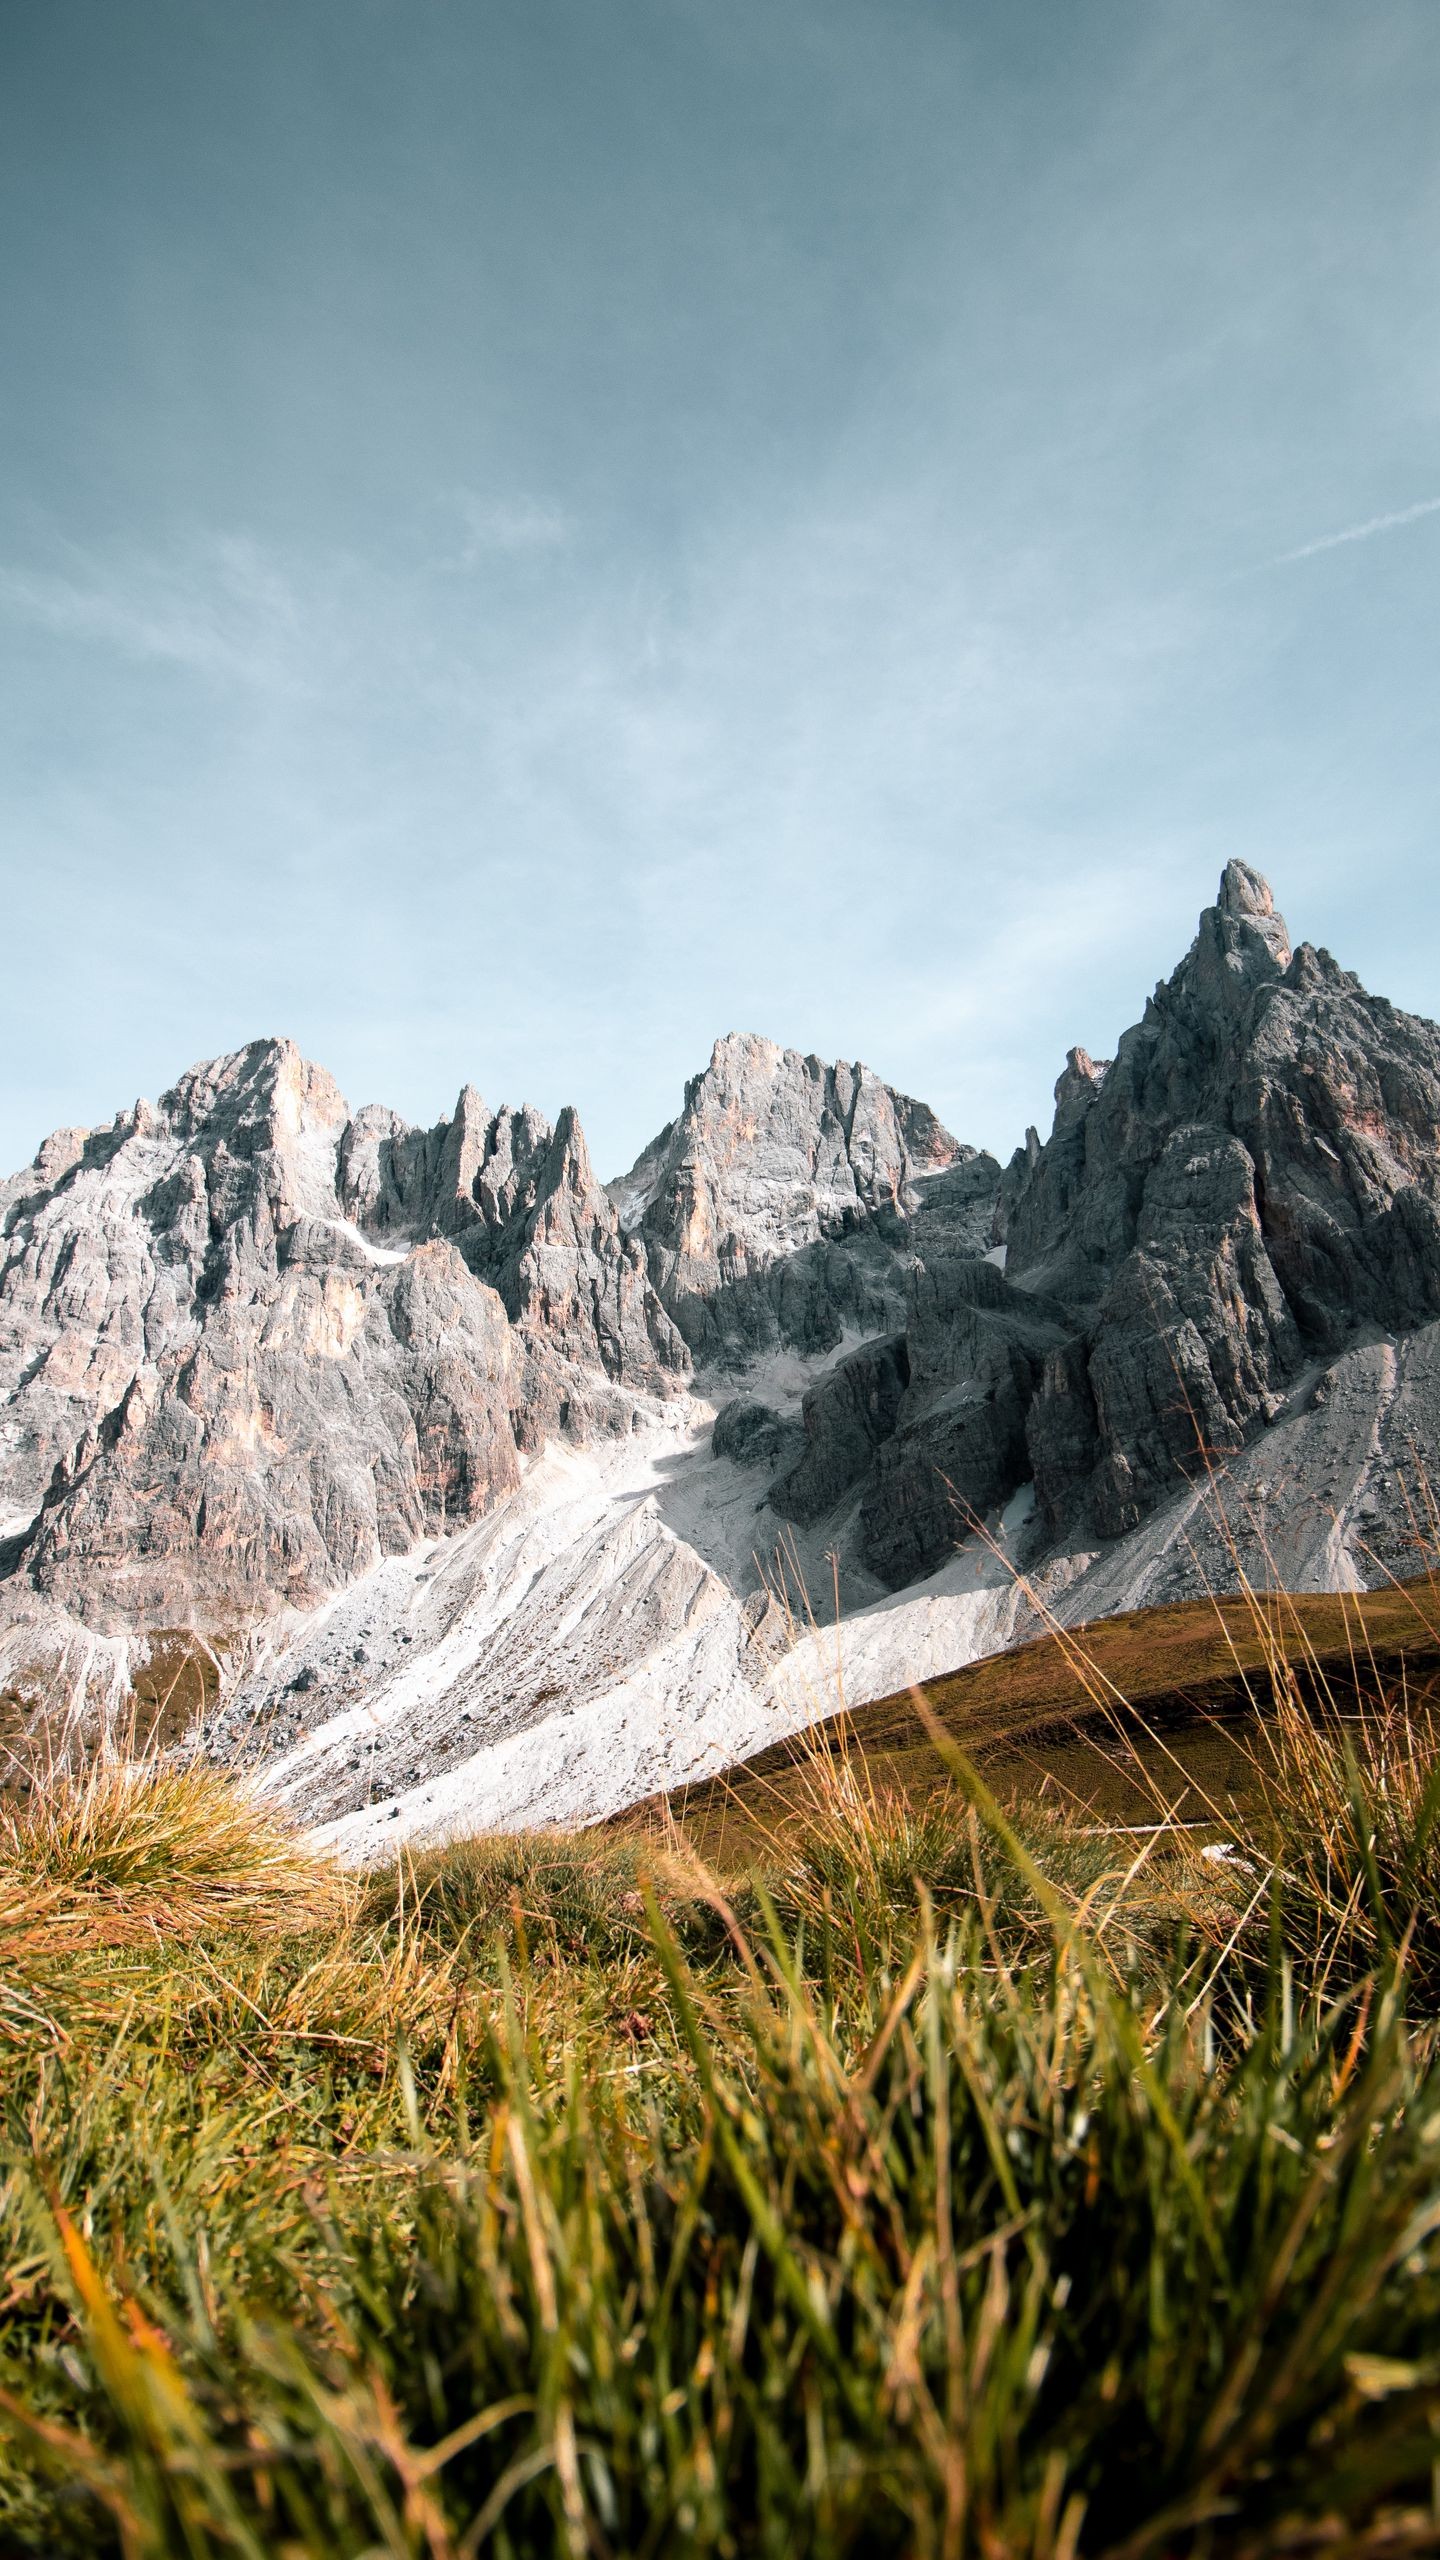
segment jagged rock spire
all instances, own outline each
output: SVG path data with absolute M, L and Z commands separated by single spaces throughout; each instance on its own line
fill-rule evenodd
M 1361 1322 L 1395 1329 L 1440 1309 L 1440 1032 L 1394 1011 L 1306 945 L 1296 955 L 1267 881 L 1247 863 L 1230 861 L 1189 954 L 1119 1043 L 1115 1062 L 1096 1085 L 1070 1067 L 1058 1086 L 1054 1134 L 1037 1155 L 1017 1155 L 1007 1173 L 1001 1211 L 1010 1274 L 1085 1312 L 1086 1348 L 1034 1399 L 1028 1431 L 1033 1463 L 1054 1511 L 1085 1498 L 1103 1532 L 1125 1530 L 1171 1487 L 1185 1448 L 1232 1449 L 1270 1415 L 1305 1351 L 1336 1346 Z M 1096 1468 L 1083 1497 L 1085 1444 Z
M 1257 870 L 1239 859 L 1227 861 L 1221 880 L 1217 904 L 1220 916 L 1258 936 L 1281 970 L 1288 966 L 1293 952 L 1285 921 L 1276 908 L 1270 884 Z

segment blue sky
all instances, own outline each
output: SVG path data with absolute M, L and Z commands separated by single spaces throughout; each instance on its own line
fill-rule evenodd
M 1231 853 L 1267 869 L 1292 923 L 1403 1005 L 1440 1012 L 1436 669 L 1440 550 L 1440 24 L 1430 0 L 649 0 L 5 0 L 0 19 L 0 838 L 10 956 L 0 1017 L 0 1164 L 21 1163 L 51 1125 L 99 1120 L 201 1057 L 283 1029 L 350 1094 L 434 1119 L 470 1078 L 495 1102 L 578 1103 L 602 1172 L 628 1163 L 727 1028 L 866 1060 L 1002 1152 L 1037 1118 L 1072 1040 L 1104 1053 L 1184 946 Z

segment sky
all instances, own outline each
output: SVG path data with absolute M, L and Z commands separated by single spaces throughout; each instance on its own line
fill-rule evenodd
M 1440 152 L 1440 14 L 1424 0 L 697 0 L 0 0 L 0 888 L 8 954 L 0 1006 L 0 1169 L 24 1163 L 50 1127 L 101 1122 L 201 1058 L 286 1032 L 362 1101 L 434 1121 L 469 1079 L 494 1103 L 577 1104 L 602 1175 L 626 1166 L 730 1028 L 867 1063 L 1002 1155 L 1037 1121 L 1072 1042 L 1103 1056 L 1182 953 L 1230 855 L 1265 870 L 1292 925 L 1409 1009 L 1440 1014 Z

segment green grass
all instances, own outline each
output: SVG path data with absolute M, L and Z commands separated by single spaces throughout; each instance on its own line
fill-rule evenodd
M 101 1771 L 10 1818 L 0 1845 L 0 2550 L 7 2554 L 262 2555 L 946 2555 L 983 2560 L 1433 2550 L 1440 2539 L 1440 2129 L 1434 1736 L 1395 1715 L 1321 1729 L 1278 1721 L 1257 1767 L 1259 1817 L 1238 1861 L 1207 1863 L 1187 1832 L 1107 1837 L 1071 1815 L 1003 1812 L 940 1735 L 941 1776 L 916 1803 L 843 1756 L 814 1763 L 784 1828 L 731 1873 L 708 1872 L 679 1828 L 474 1843 L 344 1887 L 215 1777 Z

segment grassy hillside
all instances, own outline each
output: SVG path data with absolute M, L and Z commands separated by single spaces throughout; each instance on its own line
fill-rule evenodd
M 708 1866 L 673 1813 L 602 1834 L 472 1843 L 398 1872 L 345 1882 L 209 1772 L 103 1769 L 0 1817 L 0 2552 L 53 2555 L 383 2555 L 937 2554 L 968 2560 L 1433 2550 L 1440 2535 L 1440 1742 L 1397 1657 L 1332 1695 L 1261 1640 L 1255 1669 L 1274 1692 L 1237 1824 L 1123 1832 L 1061 1796 L 1009 1816 L 936 1724 L 926 1782 L 875 1748 L 809 1755 L 783 1827 L 763 1812 Z M 1160 1628 L 1120 1632 L 1142 1662 L 1181 1658 Z M 1052 1712 L 1036 1657 L 1016 1673 L 1025 1715 Z
M 1243 1815 L 1256 1796 L 1253 1723 L 1268 1712 L 1278 1692 L 1321 1711 L 1358 1712 L 1371 1701 L 1402 1697 L 1418 1713 L 1440 1705 L 1440 1580 L 1430 1572 L 1407 1583 L 1353 1596 L 1273 1594 L 1202 1600 L 1122 1615 L 1039 1639 L 865 1706 L 761 1752 L 716 1779 L 673 1793 L 665 1808 L 706 1858 L 756 1855 L 806 1815 L 808 1774 L 819 1756 L 838 1750 L 865 1768 L 873 1785 L 919 1801 L 947 1772 L 930 1734 L 934 1723 L 976 1761 L 1003 1799 L 1023 1802 L 1044 1792 L 1079 1814 L 1084 1806 L 1119 1820 L 1141 1820 L 1159 1807 L 1180 1816 Z

